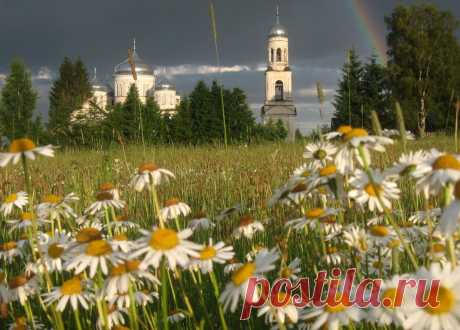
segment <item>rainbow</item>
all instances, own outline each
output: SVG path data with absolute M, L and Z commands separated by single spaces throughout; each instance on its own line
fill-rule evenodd
M 371 18 L 369 9 L 366 5 L 364 0 L 351 0 L 352 10 L 356 17 L 362 31 L 365 35 L 371 47 L 373 48 L 381 63 L 386 64 L 387 62 L 387 53 L 386 55 L 387 48 L 386 43 L 385 36 L 378 24 Z

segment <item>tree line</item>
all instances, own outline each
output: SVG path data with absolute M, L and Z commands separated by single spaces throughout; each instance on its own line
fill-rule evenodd
M 455 126 L 455 105 L 460 98 L 460 45 L 456 35 L 460 22 L 448 11 L 443 11 L 432 5 L 419 4 L 410 6 L 398 6 L 385 20 L 387 31 L 388 63 L 384 65 L 378 62 L 376 54 L 364 63 L 353 49 L 348 52 L 348 57 L 343 67 L 336 94 L 333 103 L 335 110 L 332 120 L 333 127 L 343 124 L 369 128 L 371 124 L 371 110 L 376 111 L 382 124 L 389 128 L 395 127 L 394 105 L 398 101 L 402 107 L 407 128 L 421 136 L 428 131 L 448 131 Z

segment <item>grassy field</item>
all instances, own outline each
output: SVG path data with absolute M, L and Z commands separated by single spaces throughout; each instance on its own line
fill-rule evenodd
M 79 216 L 94 202 L 101 184 L 112 183 L 120 192 L 121 198 L 127 205 L 123 213 L 147 231 L 154 224 L 158 225 L 158 213 L 149 191 L 135 192 L 128 183 L 139 165 L 150 161 L 174 173 L 176 178 L 168 183 L 158 186 L 157 197 L 161 206 L 174 197 L 191 206 L 191 215 L 168 222 L 167 226 L 183 230 L 193 216 L 201 211 L 212 220 L 224 209 L 236 205 L 241 205 L 241 211 L 220 222 L 213 229 L 196 231 L 189 240 L 205 245 L 210 237 L 215 242 L 222 241 L 234 248 L 236 260 L 245 263 L 248 253 L 265 248 L 279 247 L 281 265 L 266 275 L 271 279 L 281 272 L 284 266 L 296 257 L 300 259 L 301 275 L 312 276 L 320 269 L 331 269 L 332 265 L 325 259 L 324 246 L 339 248 L 341 252 L 341 267 L 354 266 L 353 249 L 341 242 L 329 245 L 317 230 L 305 231 L 286 230 L 285 223 L 289 220 L 301 217 L 304 211 L 321 205 L 319 197 L 306 198 L 299 207 L 280 205 L 269 209 L 266 204 L 277 188 L 286 182 L 294 170 L 305 162 L 302 156 L 305 144 L 275 144 L 252 146 L 232 146 L 227 149 L 215 147 L 144 147 L 140 146 L 114 147 L 107 150 L 57 150 L 54 158 L 43 157 L 28 163 L 32 189 L 31 204 L 36 205 L 47 195 L 65 196 L 73 191 L 80 199 L 71 205 Z M 184 315 L 185 319 L 169 323 L 171 328 L 234 329 L 256 329 L 269 328 L 263 317 L 257 318 L 254 314 L 248 322 L 239 322 L 240 302 L 236 312 L 224 311 L 216 299 L 232 276 L 223 272 L 224 265 L 214 264 L 215 288 L 212 277 L 199 272 L 151 270 L 163 284 L 158 289 L 159 298 L 143 307 L 139 305 L 123 309 L 125 326 L 131 329 L 165 329 L 164 315 Z M 6 299 L 8 311 L 0 322 L 2 330 L 17 317 L 24 316 L 30 326 L 32 318 L 47 327 L 51 323 L 55 328 L 82 329 L 94 328 L 95 321 L 108 313 L 109 306 L 104 301 L 101 306 L 92 304 L 89 310 L 79 309 L 77 313 L 68 306 L 61 314 L 55 311 L 56 304 L 52 304 L 45 308 L 37 293 L 47 294 L 47 285 L 55 287 L 71 277 L 71 272 L 62 271 L 46 279 L 42 277 L 37 292 L 27 294 L 28 302 L 24 304 Z M 10 194 L 27 190 L 21 164 L 0 168 L 0 201 L 4 201 Z M 402 192 L 400 200 L 392 205 L 407 215 L 423 209 L 423 198 L 415 192 L 413 183 L 405 179 L 400 182 Z M 431 137 L 421 140 L 408 142 L 408 150 L 437 148 L 453 153 L 454 145 L 452 137 Z M 232 235 L 245 215 L 261 222 L 266 229 L 250 239 L 236 239 Z M 27 257 L 14 258 L 16 262 L 0 261 L 8 282 L 23 271 L 28 262 L 35 262 L 30 247 L 24 247 Z M 402 151 L 400 143 L 388 147 L 385 153 L 373 155 L 373 168 L 383 168 L 397 160 Z M 356 211 L 355 205 L 341 212 L 340 221 L 344 225 L 352 223 L 362 224 L 376 214 L 369 211 Z M 12 230 L 4 221 L 17 218 L 19 213 L 8 216 L 0 215 L 2 222 L 0 238 L 3 243 L 18 239 L 22 233 Z M 400 272 L 414 272 L 408 255 L 403 252 L 400 258 Z M 62 227 L 75 234 L 79 228 L 74 218 L 61 219 Z M 367 319 L 353 324 L 349 328 L 376 329 Z M 431 262 L 424 255 L 416 255 L 418 262 L 427 265 Z M 96 289 L 103 286 L 104 276 L 98 271 Z M 127 230 L 128 236 L 133 239 L 141 236 L 133 230 Z M 339 201 L 326 201 L 327 206 L 339 208 Z M 274 326 L 285 328 L 291 325 L 275 321 Z M 33 241 L 34 230 L 28 230 L 28 239 Z M 135 290 L 141 290 L 141 285 L 132 284 Z M 162 306 L 166 294 L 168 303 Z M 104 228 L 108 240 L 111 235 Z M 438 204 L 435 197 L 430 203 Z M 115 220 L 111 218 L 101 221 L 106 222 Z M 367 269 L 364 275 L 372 276 Z M 389 272 L 381 275 L 391 277 Z

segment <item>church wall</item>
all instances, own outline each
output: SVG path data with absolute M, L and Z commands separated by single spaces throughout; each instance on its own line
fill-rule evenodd
M 131 85 L 135 84 L 138 90 L 141 101 L 145 104 L 147 96 L 152 95 L 155 85 L 155 77 L 152 75 L 146 75 L 138 74 L 136 81 L 130 74 L 124 74 L 122 75 L 114 75 L 114 81 L 115 103 L 121 103 L 125 101 Z

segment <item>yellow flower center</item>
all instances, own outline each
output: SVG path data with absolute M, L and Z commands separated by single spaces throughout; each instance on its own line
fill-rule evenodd
M 337 169 L 335 165 L 329 165 L 325 167 L 324 167 L 319 170 L 319 174 L 322 178 L 323 177 L 335 174 L 337 171 Z
M 307 190 L 307 186 L 305 184 L 301 183 L 299 184 L 298 184 L 290 191 L 293 193 L 298 193 L 303 192 Z
M 432 248 L 433 252 L 437 253 L 441 253 L 445 251 L 445 245 L 444 245 L 440 243 L 434 243 L 432 246 Z
M 170 207 L 176 205 L 180 203 L 180 200 L 176 198 L 171 198 L 173 199 L 169 199 L 164 202 L 165 207 Z
M 106 255 L 111 253 L 112 251 L 111 245 L 106 241 L 104 240 L 95 240 L 90 242 L 86 248 L 86 254 L 91 256 L 98 257 Z
M 153 163 L 143 163 L 145 164 L 141 164 L 138 168 L 138 172 L 139 174 L 143 174 L 145 172 L 153 172 L 159 169 L 160 168 Z
M 207 260 L 211 259 L 216 256 L 217 252 L 214 247 L 210 246 L 206 246 L 200 253 L 200 259 L 203 260 Z
M 314 208 L 309 210 L 308 209 L 305 213 L 305 217 L 308 219 L 311 219 L 318 218 L 324 215 L 325 214 L 325 210 L 321 208 Z
M 460 170 L 460 162 L 454 155 L 448 154 L 446 154 L 441 156 L 436 159 L 432 166 L 433 170 L 446 170 L 450 169 L 455 170 Z
M 137 271 L 139 268 L 141 262 L 139 260 L 133 259 L 135 260 L 129 260 L 125 262 L 126 267 L 129 272 Z
M 327 156 L 327 152 L 325 150 L 319 149 L 313 154 L 315 155 L 313 155 L 315 159 L 322 160 Z
M 113 200 L 113 194 L 111 192 L 105 191 L 101 191 L 96 194 L 96 200 L 99 201 Z
M 348 125 L 342 125 L 338 127 L 337 132 L 342 134 L 346 134 L 352 130 L 352 127 Z
M 52 194 L 49 194 L 45 196 L 44 195 L 43 202 L 53 204 L 57 204 L 61 202 L 62 200 L 62 198 L 56 195 Z
M 127 269 L 125 265 L 126 264 L 121 264 L 114 266 L 111 270 L 110 276 L 113 277 L 121 276 L 122 275 L 126 273 L 127 273 Z
M 249 279 L 254 273 L 256 269 L 256 267 L 255 263 L 246 263 L 233 273 L 231 279 L 235 286 L 239 286 L 241 285 Z
M 17 153 L 29 151 L 36 148 L 36 146 L 32 140 L 26 138 L 22 138 L 20 139 L 13 140 L 9 147 L 9 152 L 12 153 Z
M 15 289 L 24 285 L 28 282 L 28 281 L 27 277 L 23 275 L 18 275 L 20 276 L 13 277 L 13 278 L 9 280 L 8 284 L 10 289 Z
M 0 250 L 5 251 L 7 251 L 15 249 L 17 246 L 17 242 L 15 241 L 11 241 L 4 243 L 0 245 Z
M 34 218 L 36 218 L 34 213 L 30 212 L 25 212 L 21 213 L 21 220 L 24 221 L 32 221 L 36 219 Z
M 77 234 L 76 237 L 76 241 L 79 243 L 87 243 L 94 240 L 99 240 L 103 237 L 102 236 L 101 232 L 97 229 L 92 227 L 82 228 Z
M 328 254 L 332 254 L 337 253 L 338 249 L 335 247 L 329 246 L 331 247 L 327 247 L 326 249 L 326 253 Z
M 154 231 L 151 236 L 149 243 L 150 246 L 156 250 L 164 251 L 173 249 L 179 244 L 180 240 L 177 234 L 177 232 L 171 229 L 163 228 Z
M 360 128 L 355 128 L 348 132 L 344 135 L 344 139 L 345 141 L 349 141 L 354 138 L 368 136 L 368 132 L 364 129 Z
M 103 183 L 99 186 L 99 190 L 102 191 L 109 191 L 114 189 L 116 187 L 111 183 Z
M 384 291 L 382 295 L 382 301 L 384 301 L 385 300 L 390 302 L 391 303 L 384 307 L 390 309 L 394 309 L 395 307 L 395 299 L 397 291 L 395 288 L 389 288 Z M 381 305 L 383 306 L 383 304 Z
M 16 316 L 14 325 L 12 328 L 12 330 L 27 330 L 27 321 L 26 317 L 22 316 L 21 317 L 17 317 Z
M 56 259 L 62 256 L 63 252 L 64 252 L 64 248 L 57 243 L 52 243 L 48 248 L 48 254 L 51 258 Z
M 377 197 L 381 195 L 383 191 L 383 189 L 381 185 L 369 183 L 365 186 L 364 190 L 369 196 L 373 197 Z
M 377 260 L 373 262 L 372 265 L 374 268 L 379 269 L 383 269 L 383 263 Z
M 17 201 L 17 194 L 13 193 L 15 194 L 11 194 L 6 197 L 5 202 L 6 203 L 13 203 Z
M 60 289 L 61 295 L 77 295 L 81 293 L 82 291 L 81 280 L 77 277 L 75 277 L 71 279 L 66 281 L 61 285 Z
M 117 241 L 127 241 L 128 239 L 127 235 L 125 234 L 119 233 L 121 234 L 117 234 L 113 236 L 113 239 Z
M 290 267 L 286 267 L 282 269 L 281 273 L 281 277 L 284 278 L 289 278 L 293 273 L 292 269 Z
M 385 237 L 389 235 L 390 233 L 389 229 L 387 227 L 380 225 L 374 225 L 369 228 L 370 233 L 374 236 L 381 237 Z
M 445 314 L 451 312 L 454 308 L 456 303 L 456 299 L 455 295 L 452 290 L 449 289 L 445 287 L 441 286 L 439 289 L 437 300 L 439 303 L 437 307 L 432 307 L 429 305 L 426 306 L 425 309 L 426 312 L 432 315 L 436 315 Z
M 240 217 L 239 227 L 243 227 L 251 224 L 254 222 L 251 216 L 247 215 Z
M 367 240 L 363 238 L 359 238 L 358 241 L 358 245 L 360 250 L 363 251 L 367 251 L 368 249 L 368 245 Z
M 306 170 L 304 171 L 300 174 L 300 176 L 305 178 L 309 177 L 311 173 L 309 172 L 311 171 Z

